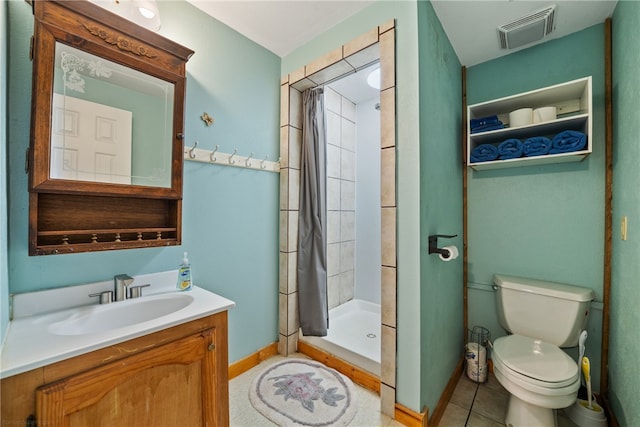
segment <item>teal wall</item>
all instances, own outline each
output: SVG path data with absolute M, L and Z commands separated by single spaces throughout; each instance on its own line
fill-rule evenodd
M 432 412 L 463 353 L 464 340 L 463 315 L 463 257 L 447 262 L 441 261 L 437 255 L 428 255 L 428 236 L 432 234 L 459 235 L 453 239 L 439 239 L 439 247 L 454 244 L 462 251 L 462 202 L 463 198 L 461 133 L 461 65 L 430 3 L 420 1 L 418 5 L 419 26 L 420 84 L 420 259 L 421 272 L 420 276 L 421 372 L 421 400 Z
M 0 347 L 3 343 L 9 321 L 8 298 L 9 279 L 8 270 L 8 241 L 7 234 L 8 230 L 7 209 L 7 174 L 6 170 L 7 152 L 7 142 L 6 123 L 7 117 L 4 113 L 0 115 Z M 7 63 L 7 36 L 8 32 L 7 3 L 3 1 L 0 5 L 0 75 L 7 75 L 8 70 Z M 0 79 L 0 111 L 5 112 L 7 103 L 7 79 Z
M 609 396 L 620 426 L 640 426 L 640 399 L 638 395 L 638 380 L 640 376 L 640 366 L 634 356 L 640 353 L 640 253 L 640 169 L 637 161 L 640 156 L 640 115 L 638 107 L 640 96 L 640 80 L 638 73 L 640 66 L 640 2 L 620 1 L 613 17 L 613 126 L 614 143 L 613 204 L 613 245 L 610 324 L 609 381 Z M 621 219 L 624 214 L 628 219 L 628 240 L 622 241 L 618 232 Z
M 600 24 L 571 35 L 469 68 L 467 72 L 468 105 L 588 76 L 593 76 L 593 153 L 583 162 L 482 171 L 470 171 L 468 179 L 468 208 L 469 326 L 480 325 L 489 328 L 493 338 L 505 335 L 504 330 L 498 325 L 491 286 L 493 273 L 510 274 L 577 285 L 595 289 L 597 302 L 602 302 L 604 246 L 604 191 L 605 183 L 604 136 L 604 25 Z M 601 333 L 601 304 L 595 303 L 590 313 L 586 354 L 591 360 L 594 391 L 599 389 Z M 577 358 L 577 352 L 572 350 L 568 353 Z
M 106 280 L 118 273 L 139 274 L 176 269 L 181 261 L 183 251 L 188 251 L 196 284 L 234 300 L 238 306 L 229 312 L 230 361 L 235 361 L 277 340 L 278 248 L 278 210 L 279 176 L 273 173 L 190 162 L 185 162 L 182 247 L 137 249 L 106 252 L 33 257 L 28 256 L 27 228 L 28 205 L 27 176 L 23 171 L 25 151 L 29 143 L 31 64 L 28 58 L 29 39 L 33 31 L 33 19 L 30 6 L 25 1 L 8 1 L 9 32 L 8 139 L 12 142 L 8 148 L 9 292 L 17 293 Z M 162 23 L 161 34 L 196 51 L 187 65 L 187 93 L 185 117 L 186 144 L 191 145 L 198 139 L 200 148 L 212 149 L 218 143 L 222 152 L 232 152 L 237 146 L 239 154 L 246 155 L 253 151 L 257 157 L 279 158 L 279 98 L 280 58 L 183 1 L 159 1 Z M 206 111 L 217 121 L 208 129 L 199 118 Z

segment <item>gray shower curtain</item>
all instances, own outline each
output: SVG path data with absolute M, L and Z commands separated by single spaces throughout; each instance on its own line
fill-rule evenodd
M 326 154 L 323 89 L 307 89 L 303 94 L 303 120 L 301 158 L 298 256 L 297 263 L 298 293 L 298 305 L 300 325 L 304 336 L 326 336 L 328 325 L 327 270 L 326 242 L 327 238 L 326 223 Z

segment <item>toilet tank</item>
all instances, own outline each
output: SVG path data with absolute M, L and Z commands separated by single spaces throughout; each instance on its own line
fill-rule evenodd
M 591 302 L 595 295 L 592 289 L 570 285 L 524 278 L 506 275 L 496 274 L 494 278 L 496 301 L 500 324 L 509 332 L 534 338 L 563 347 L 573 347 L 577 345 L 581 331 L 585 328 Z

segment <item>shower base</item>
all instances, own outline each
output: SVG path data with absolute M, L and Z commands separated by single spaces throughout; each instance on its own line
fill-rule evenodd
M 300 336 L 300 340 L 317 347 L 346 361 L 376 376 L 380 377 L 381 325 L 380 305 L 361 300 L 351 300 L 329 311 L 329 328 L 327 336 L 323 337 Z

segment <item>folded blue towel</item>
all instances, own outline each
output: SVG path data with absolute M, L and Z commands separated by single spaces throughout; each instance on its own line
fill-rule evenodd
M 552 146 L 552 142 L 549 138 L 543 137 L 533 137 L 524 141 L 523 146 L 523 151 L 524 155 L 530 157 L 544 155 L 548 154 Z
M 481 144 L 473 149 L 471 153 L 471 161 L 475 163 L 489 161 L 497 159 L 499 154 L 498 149 L 494 145 L 488 144 Z
M 488 124 L 480 126 L 473 128 L 471 128 L 471 133 L 474 134 L 472 133 L 484 132 L 492 130 L 502 129 L 505 127 L 504 126 L 502 122 L 497 122 L 499 123 L 492 124 Z
M 498 149 L 499 155 L 501 160 L 512 159 L 521 157 L 523 153 L 523 148 L 522 143 L 519 139 L 511 138 L 513 139 L 508 139 L 499 144 Z
M 552 147 L 549 153 L 552 154 L 564 153 L 578 151 L 584 148 L 586 144 L 587 138 L 585 134 L 577 131 L 567 130 L 556 135 L 552 141 Z
M 471 133 L 474 133 L 486 131 L 500 129 L 504 128 L 503 124 L 496 115 L 479 118 L 470 120 L 470 125 Z

